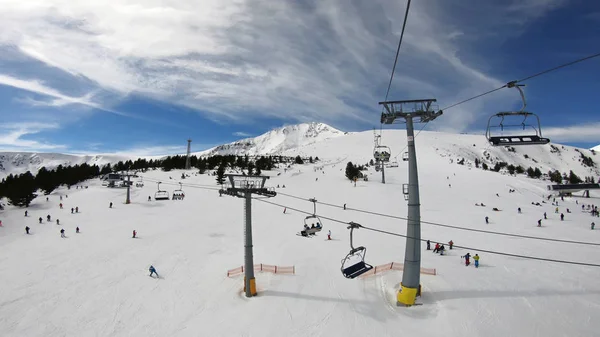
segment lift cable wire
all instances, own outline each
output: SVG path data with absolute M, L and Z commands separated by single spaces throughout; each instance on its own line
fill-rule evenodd
M 583 245 L 596 246 L 600 246 L 600 243 L 577 241 L 560 239 L 540 237 L 517 234 L 508 233 L 461 227 L 435 222 L 421 220 L 420 222 L 424 224 L 455 229 L 460 230 L 484 233 L 489 234 L 513 237 L 536 240 Z M 395 219 L 402 220 L 409 220 L 405 217 L 391 215 L 382 213 L 359 209 L 347 207 L 346 210 L 356 211 L 357 212 Z M 308 201 L 308 199 L 295 196 L 281 192 L 277 193 L 281 195 L 301 200 Z M 339 208 L 343 209 L 343 206 L 317 201 L 318 204 L 320 204 L 331 207 Z
M 399 41 L 395 57 L 395 59 L 391 73 L 390 78 L 386 92 L 385 99 L 385 101 L 387 101 L 391 87 L 398 59 L 399 53 L 403 39 L 404 34 L 410 7 L 411 0 L 408 0 L 407 3 L 405 14 Z M 381 123 L 380 126 L 380 134 L 381 136 L 383 123 Z M 382 108 L 382 114 L 383 112 L 383 106 Z
M 591 55 L 569 62 L 534 74 L 515 81 L 508 82 L 508 83 L 500 87 L 478 95 L 459 102 L 451 105 L 442 109 L 444 111 L 451 108 L 456 106 L 467 102 L 494 92 L 507 87 L 511 87 L 518 83 L 526 81 L 531 79 L 551 72 L 568 66 L 594 58 L 600 56 L 600 52 L 595 54 Z
M 480 252 L 483 252 L 495 255 L 499 255 L 518 258 L 551 262 L 566 264 L 594 267 L 600 267 L 600 264 L 561 260 L 537 257 L 525 255 L 508 253 L 482 249 L 457 245 L 453 245 L 453 247 Z M 360 228 L 384 234 L 411 239 L 415 238 L 401 234 L 360 225 Z M 304 211 L 291 207 L 262 199 L 252 198 L 261 202 L 288 209 L 309 215 L 313 214 L 310 212 Z M 320 218 L 346 225 L 350 223 L 333 218 L 318 215 Z M 427 241 L 427 240 L 419 238 L 419 241 Z M 440 242 L 430 241 L 434 243 L 442 243 Z
M 385 97 L 386 102 L 390 91 L 392 82 L 394 75 L 395 70 L 397 63 L 398 58 L 400 49 L 402 42 L 405 29 L 407 22 L 411 0 L 408 0 L 407 3 L 403 24 L 399 41 L 392 70 Z
M 459 248 L 492 254 L 518 258 L 551 262 L 575 265 L 578 265 L 594 267 L 600 267 L 600 264 L 595 264 L 580 262 L 560 260 L 545 258 L 523 255 L 494 251 L 458 245 L 453 245 L 453 247 Z M 252 199 L 279 207 L 284 207 L 288 209 L 309 215 L 313 215 L 313 213 L 305 211 L 292 207 L 272 202 L 262 198 L 254 197 Z M 413 238 L 406 235 L 360 225 L 361 228 L 383 234 L 406 238 Z M 316 215 L 320 218 L 346 225 L 350 223 L 343 221 L 333 218 L 320 215 Z M 187 187 L 209 190 L 217 190 L 213 188 L 209 188 L 187 184 Z M 434 243 L 441 243 L 443 242 L 430 241 Z M 425 239 L 418 239 L 421 241 L 425 242 Z M 325 202 L 321 204 L 328 205 Z M 335 207 L 340 207 L 336 205 L 332 205 Z M 351 210 L 359 211 L 360 210 L 352 209 Z M 583 243 L 587 245 L 591 243 Z
M 589 242 L 560 239 L 540 237 L 517 234 L 491 231 L 479 229 L 468 228 L 456 226 L 435 222 L 421 220 L 421 224 L 427 224 L 435 226 L 455 229 L 459 230 L 476 232 L 488 234 L 528 239 L 545 241 L 592 246 L 600 246 L 600 243 Z M 405 217 L 397 216 L 355 208 L 347 207 L 346 210 L 389 218 L 400 220 L 409 220 Z M 182 184 L 182 186 L 214 191 L 218 191 L 221 189 L 215 186 L 188 184 Z M 311 202 L 309 199 L 296 196 L 282 192 L 277 192 L 277 194 L 300 200 Z M 320 201 L 316 201 L 316 203 L 331 207 L 343 209 L 343 206 Z M 178 186 L 180 185 L 177 183 L 161 183 L 164 184 Z M 146 179 L 146 180 L 150 181 L 153 179 Z M 291 207 L 283 206 L 291 209 Z

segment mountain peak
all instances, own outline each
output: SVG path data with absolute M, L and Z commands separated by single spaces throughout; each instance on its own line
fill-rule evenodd
M 209 156 L 214 155 L 275 155 L 287 150 L 308 145 L 331 138 L 342 136 L 343 132 L 323 123 L 313 122 L 290 125 L 285 125 L 267 132 L 257 137 L 251 138 L 246 138 L 232 143 L 221 145 L 209 150 L 199 153 L 199 155 Z

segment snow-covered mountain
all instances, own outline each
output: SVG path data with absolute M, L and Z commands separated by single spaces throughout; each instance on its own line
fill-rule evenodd
M 533 146 L 495 147 L 491 146 L 483 135 L 445 133 L 441 132 L 422 131 L 416 139 L 419 168 L 423 165 L 439 165 L 432 162 L 432 158 L 442 158 L 455 165 L 464 159 L 463 165 L 475 169 L 475 159 L 491 168 L 498 162 L 503 162 L 517 166 L 537 168 L 544 174 L 551 170 L 558 170 L 562 173 L 567 173 L 571 170 L 582 178 L 592 176 L 597 180 L 600 175 L 600 152 L 558 144 L 539 145 Z M 338 152 L 340 161 L 350 161 L 361 164 L 367 163 L 373 156 L 373 131 L 365 131 L 350 134 L 344 137 L 325 140 L 319 143 L 302 146 L 282 152 L 287 156 L 317 156 L 321 158 L 330 157 Z M 406 150 L 406 130 L 384 130 L 381 139 L 381 144 L 389 147 L 392 153 L 392 161 L 396 160 L 402 162 L 402 152 Z M 350 147 L 351 152 L 341 150 Z
M 232 143 L 221 145 L 211 149 L 197 153 L 195 154 L 204 156 L 219 155 L 265 155 L 269 154 L 274 155 L 282 153 L 284 151 L 320 142 L 329 139 L 343 136 L 345 133 L 323 123 L 302 123 L 304 124 L 290 125 L 275 129 L 254 138 L 247 138 Z
M 53 153 L 40 153 L 18 152 L 0 152 L 0 179 L 11 174 L 19 174 L 30 170 L 34 175 L 42 167 L 49 169 L 53 169 L 60 165 L 69 166 L 86 163 L 90 165 L 95 165 L 102 166 L 108 163 L 115 163 L 119 161 L 133 159 L 128 157 L 112 155 L 76 155 Z
M 600 151 L 600 145 L 598 145 L 596 146 L 590 149 L 596 151 Z
M 441 157 L 450 162 L 457 163 L 464 159 L 464 166 L 475 167 L 475 159 L 492 167 L 498 162 L 504 162 L 525 168 L 538 168 L 544 173 L 553 170 L 558 170 L 562 173 L 567 173 L 572 170 L 581 177 L 600 176 L 600 145 L 594 149 L 582 149 L 560 144 L 552 144 L 540 146 L 491 147 L 483 135 L 445 133 L 423 131 L 417 138 L 417 153 L 419 158 Z M 270 155 L 335 157 L 335 153 L 339 152 L 339 160 L 347 159 L 359 163 L 366 163 L 372 158 L 373 146 L 373 132 L 369 131 L 347 133 L 322 123 L 305 123 L 278 128 L 254 138 L 248 138 L 193 154 L 201 156 L 220 155 Z M 102 165 L 137 158 L 113 155 L 74 155 L 50 153 L 20 153 L 0 152 L 0 179 L 11 173 L 16 174 L 30 171 L 35 173 L 42 167 L 53 168 L 59 165 L 72 165 L 84 163 Z M 406 132 L 402 130 L 383 130 L 381 143 L 390 147 L 395 160 L 402 161 L 401 153 L 406 148 Z M 352 152 L 341 151 L 351 145 Z M 590 167 L 590 158 L 594 165 Z

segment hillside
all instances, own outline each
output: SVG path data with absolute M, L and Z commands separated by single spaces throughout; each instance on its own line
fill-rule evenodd
M 39 153 L 17 152 L 0 152 L 0 179 L 11 174 L 18 174 L 30 171 L 35 175 L 42 166 L 48 169 L 53 169 L 60 165 L 69 166 L 86 163 L 90 165 L 94 165 L 102 166 L 111 163 L 115 163 L 119 161 L 133 159 L 124 156 L 104 155 L 74 155 L 54 153 Z
M 598 151 L 586 150 L 558 144 L 552 144 L 541 146 L 491 147 L 484 137 L 479 135 L 457 134 L 424 131 L 420 133 L 417 139 L 418 152 L 425 151 L 427 156 L 434 154 L 456 164 L 463 159 L 466 166 L 475 168 L 475 158 L 492 167 L 498 162 L 504 162 L 517 166 L 539 168 L 544 174 L 551 170 L 558 170 L 562 173 L 568 173 L 570 169 L 582 178 L 592 176 L 597 179 L 600 174 L 600 155 Z M 332 154 L 339 159 L 347 159 L 360 163 L 366 163 L 372 158 L 373 136 L 372 131 L 346 133 L 321 123 L 307 123 L 278 128 L 257 137 L 245 139 L 194 154 L 199 156 L 224 155 L 254 155 L 319 156 Z M 88 156 L 40 153 L 0 153 L 0 178 L 12 173 L 22 173 L 29 170 L 35 173 L 43 166 L 53 168 L 59 165 L 72 165 L 84 163 L 102 165 L 137 158 L 109 155 Z M 397 161 L 401 161 L 401 151 L 406 145 L 406 135 L 404 130 L 383 130 L 382 144 L 390 147 Z M 353 150 L 347 153 L 343 152 L 336 156 L 336 147 L 344 148 L 345 144 L 352 144 Z M 590 159 L 594 166 L 586 166 Z
M 571 170 L 582 178 L 588 176 L 594 176 L 597 180 L 600 175 L 600 153 L 565 145 L 553 144 L 538 146 L 492 147 L 482 135 L 456 134 L 422 131 L 416 139 L 417 149 L 417 155 L 421 169 L 425 165 L 430 165 L 435 157 L 437 165 L 448 162 L 452 166 L 458 166 L 458 162 L 463 158 L 465 167 L 475 169 L 475 162 L 476 158 L 492 167 L 498 162 L 506 162 L 515 166 L 520 165 L 525 169 L 529 167 L 538 168 L 545 174 L 550 170 L 558 170 L 562 173 L 567 173 Z M 329 139 L 317 144 L 307 145 L 285 151 L 285 155 L 317 156 L 321 158 L 332 154 L 341 161 L 351 161 L 361 164 L 367 163 L 372 157 L 373 145 L 373 132 L 366 131 L 346 135 L 342 138 Z M 406 132 L 402 130 L 384 130 L 380 143 L 390 147 L 393 159 L 402 162 L 402 151 L 406 151 Z M 584 165 L 583 156 L 591 158 L 594 163 L 592 167 Z M 342 151 L 347 146 L 351 147 L 353 151 Z M 422 157 L 426 158 L 424 163 Z
M 340 274 L 341 261 L 351 249 L 345 222 L 354 221 L 367 227 L 403 235 L 406 229 L 406 221 L 359 212 L 354 208 L 403 217 L 408 213 L 401 190 L 407 176 L 406 164 L 387 170 L 387 184 L 378 183 L 379 174 L 371 170 L 369 182 L 359 181 L 356 187 L 345 178 L 343 170 L 347 160 L 366 162 L 371 156 L 371 132 L 350 134 L 284 152 L 318 156 L 322 161 L 269 172 L 268 184 L 279 193 L 274 199 L 252 201 L 254 263 L 296 267 L 294 276 L 256 272 L 258 297 L 245 298 L 242 291 L 242 276 L 227 277 L 227 270 L 242 266 L 244 256 L 243 203 L 240 199 L 218 195 L 214 176 L 193 174 L 182 182 L 186 197 L 183 201 L 147 201 L 156 191 L 155 181 L 164 181 L 161 187 L 171 193 L 178 187 L 180 172 L 149 171 L 144 175 L 145 187 L 132 189 L 132 204 L 124 205 L 125 190 L 102 188 L 99 180 L 88 181 L 89 189 L 60 189 L 52 193 L 48 202 L 38 197 L 29 208 L 29 216 L 9 205 L 0 215 L 4 226 L 0 228 L 0 273 L 4 280 L 0 292 L 0 328 L 5 336 L 199 336 L 383 336 L 443 334 L 448 337 L 479 336 L 594 336 L 600 327 L 596 313 L 600 301 L 599 268 L 497 255 L 493 252 L 595 264 L 597 246 L 524 239 L 422 224 L 422 238 L 444 243 L 453 240 L 457 247 L 442 257 L 422 248 L 422 267 L 435 268 L 437 276 L 421 274 L 423 293 L 416 306 L 409 308 L 395 306 L 395 296 L 403 272 L 393 271 L 349 281 Z M 513 177 L 460 165 L 448 160 L 485 150 L 484 140 L 474 137 L 424 132 L 417 138 L 422 220 L 467 228 L 551 238 L 600 243 L 599 230 L 590 231 L 590 214 L 581 208 L 581 204 L 600 204 L 600 195 L 595 191 L 589 199 L 575 197 L 558 200 L 567 219 L 561 222 L 546 196 L 545 182 L 520 176 Z M 405 238 L 362 229 L 354 231 L 354 245 L 367 247 L 366 262 L 377 265 L 404 261 Z M 542 157 L 546 150 L 534 147 L 505 153 L 500 149 L 486 149 L 494 156 L 538 155 L 539 165 L 566 165 L 576 151 L 566 147 L 560 156 Z M 325 231 L 332 230 L 333 240 L 328 241 L 324 232 L 310 239 L 297 236 L 307 213 L 312 213 L 311 197 L 333 206 L 316 205 Z M 404 138 L 402 131 L 384 131 L 383 142 L 399 152 Z M 460 257 L 468 252 L 481 255 L 481 268 L 466 267 Z M 36 220 L 47 215 L 60 219 L 61 225 Z M 149 278 L 147 270 L 152 263 L 162 278 Z M 545 211 L 549 215 L 541 227 L 535 226 Z M 60 238 L 59 228 L 65 228 L 68 238 Z M 31 227 L 32 235 L 23 234 L 25 225 Z M 71 214 L 69 208 L 79 206 L 80 213 Z M 575 170 L 580 164 L 573 159 L 569 164 Z M 139 238 L 130 238 L 135 228 Z M 482 201 L 488 207 L 474 206 Z

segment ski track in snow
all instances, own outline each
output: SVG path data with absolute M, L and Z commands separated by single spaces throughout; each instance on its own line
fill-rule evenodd
M 595 336 L 599 328 L 600 289 L 598 268 L 549 263 L 481 253 L 481 268 L 466 267 L 460 257 L 468 251 L 461 249 L 448 250 L 444 257 L 422 248 L 422 267 L 437 269 L 437 276 L 421 275 L 423 295 L 412 308 L 397 307 L 395 300 L 403 272 L 391 271 L 371 278 L 347 280 L 340 273 L 340 261 L 350 251 L 349 232 L 344 225 L 323 220 L 324 230 L 311 240 L 294 235 L 301 229 L 305 215 L 253 200 L 254 263 L 296 266 L 296 276 L 256 272 L 258 296 L 248 299 L 243 295 L 243 276 L 226 277 L 226 271 L 244 264 L 243 200 L 184 185 L 185 201 L 145 201 L 156 190 L 154 184 L 132 189 L 132 204 L 124 205 L 125 190 L 102 188 L 99 180 L 91 180 L 88 189 L 60 189 L 50 194 L 50 202 L 39 196 L 29 208 L 30 217 L 23 217 L 23 210 L 9 206 L 0 215 L 5 227 L 0 228 L 0 280 L 0 330 L 3 336 L 383 336 L 443 334 L 447 336 Z M 463 227 L 600 243 L 600 230 L 590 231 L 591 216 L 581 211 L 581 203 L 600 203 L 600 195 L 594 191 L 590 199 L 575 197 L 560 201 L 560 209 L 571 208 L 564 221 L 559 220 L 550 203 L 534 206 L 530 202 L 541 202 L 547 182 L 520 177 L 513 177 L 450 163 L 434 149 L 442 147 L 418 137 L 422 219 Z M 269 172 L 268 186 L 287 185 L 277 191 L 339 205 L 406 217 L 407 209 L 401 190 L 407 176 L 406 164 L 386 170 L 386 185 L 379 183 L 380 174 L 369 170 L 369 182 L 359 181 L 355 188 L 344 176 L 345 162 L 368 163 L 372 150 L 366 133 L 333 138 L 298 150 L 323 159 L 315 164 L 295 165 L 285 173 Z M 511 253 L 576 261 L 597 263 L 597 247 L 538 241 L 457 230 L 422 224 L 422 238 Z M 359 229 L 354 232 L 354 245 L 367 247 L 366 261 L 374 265 L 403 261 L 405 239 Z M 317 204 L 317 214 L 402 234 L 406 232 L 406 222 Z M 312 212 L 312 203 L 279 195 L 269 201 Z M 193 176 L 181 182 L 217 186 L 212 175 Z M 168 181 L 168 176 L 179 177 L 181 172 L 148 171 L 144 177 Z M 37 218 L 48 214 L 62 223 L 37 223 Z M 388 145 L 403 146 L 403 138 L 384 137 Z M 150 263 L 156 267 L 161 279 L 148 278 Z M 545 210 L 549 216 L 541 229 L 535 226 Z M 63 210 L 58 209 L 59 195 L 67 194 Z M 59 227 L 66 230 L 68 239 L 60 239 Z M 32 228 L 32 235 L 24 235 L 25 224 Z M 70 207 L 79 206 L 79 214 L 70 214 Z M 324 240 L 329 229 L 335 240 Z M 489 226 L 483 221 L 485 215 L 491 217 Z M 491 212 L 492 207 L 499 207 L 502 212 Z M 75 226 L 81 227 L 81 234 L 75 234 Z M 136 228 L 139 238 L 130 238 Z M 473 206 L 483 201 L 488 207 Z

